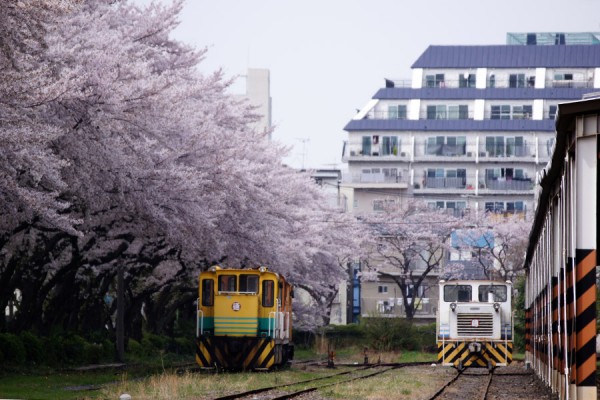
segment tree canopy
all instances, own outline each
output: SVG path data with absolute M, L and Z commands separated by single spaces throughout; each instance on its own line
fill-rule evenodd
M 208 54 L 170 38 L 182 7 L 182 0 L 166 6 L 154 2 L 143 8 L 127 0 L 64 0 L 21 2 L 0 0 L 0 191 L 0 308 L 19 302 L 10 330 L 34 329 L 43 332 L 54 326 L 80 331 L 104 329 L 112 324 L 114 280 L 118 267 L 126 269 L 128 332 L 134 335 L 141 325 L 143 307 L 151 329 L 160 332 L 166 330 L 177 308 L 194 305 L 198 272 L 217 262 L 225 266 L 246 268 L 264 265 L 287 276 L 289 281 L 303 285 L 319 299 L 331 295 L 331 282 L 344 276 L 343 259 L 360 253 L 360 238 L 350 216 L 327 206 L 323 193 L 307 176 L 281 164 L 286 149 L 268 140 L 268 134 L 251 128 L 258 117 L 253 106 L 228 94 L 231 83 L 220 70 L 205 76 L 196 68 Z

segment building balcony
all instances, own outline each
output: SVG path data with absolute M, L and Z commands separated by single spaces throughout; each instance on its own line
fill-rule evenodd
M 408 161 L 409 155 L 407 152 L 399 150 L 397 146 L 392 147 L 391 149 L 387 149 L 383 146 L 378 144 L 373 144 L 368 147 L 364 147 L 360 144 L 350 144 L 345 140 L 343 147 L 342 160 L 343 162 L 354 161 Z
M 443 188 L 448 189 L 465 189 L 467 186 L 465 177 L 426 177 L 423 182 L 423 189 L 441 189 Z
M 352 174 L 349 178 L 345 178 L 343 182 L 344 186 L 356 188 L 371 188 L 408 189 L 408 174 L 406 173 L 402 175 L 391 175 L 383 173 L 361 173 L 359 174 Z
M 591 80 L 587 81 L 583 80 L 546 80 L 545 84 L 547 88 L 594 88 L 593 81 Z
M 533 181 L 528 178 L 519 179 L 515 178 L 495 178 L 497 179 L 490 178 L 486 178 L 485 181 L 485 185 L 483 188 L 489 191 L 529 191 L 533 190 Z
M 523 145 L 485 145 L 479 147 L 479 157 L 482 159 L 494 159 L 494 161 L 499 161 L 496 159 L 504 159 L 508 158 L 523 159 L 514 161 L 531 161 L 532 157 L 535 157 L 535 146 L 530 146 L 525 144 Z

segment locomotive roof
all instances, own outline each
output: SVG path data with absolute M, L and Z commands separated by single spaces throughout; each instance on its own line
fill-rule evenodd
M 459 279 L 455 280 L 443 280 L 439 281 L 440 285 L 465 284 L 479 284 L 486 283 L 490 284 L 507 285 L 507 284 L 512 285 L 512 282 L 508 281 L 492 280 L 488 280 L 480 279 L 482 280 L 464 279 Z

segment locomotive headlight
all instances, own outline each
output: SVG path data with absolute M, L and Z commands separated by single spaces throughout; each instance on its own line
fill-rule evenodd
M 450 309 L 453 311 L 455 311 L 457 306 L 457 304 L 455 303 L 451 303 L 450 305 Z
M 500 304 L 499 303 L 495 303 L 494 302 L 493 307 L 496 312 L 498 312 L 500 308 Z

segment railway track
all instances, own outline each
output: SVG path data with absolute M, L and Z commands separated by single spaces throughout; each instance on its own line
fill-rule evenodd
M 449 381 L 436 392 L 429 400 L 487 400 L 491 383 L 494 376 L 493 370 L 489 371 L 486 369 L 466 369 L 458 372 L 456 376 Z
M 369 378 L 397 369 L 409 366 L 421 365 L 425 365 L 430 363 L 400 363 L 398 364 L 381 364 L 359 365 L 351 365 L 358 367 L 355 369 L 341 372 L 322 377 L 280 385 L 256 389 L 224 396 L 213 399 L 215 400 L 254 399 L 258 398 L 262 400 L 280 400 L 293 398 L 331 386 Z

